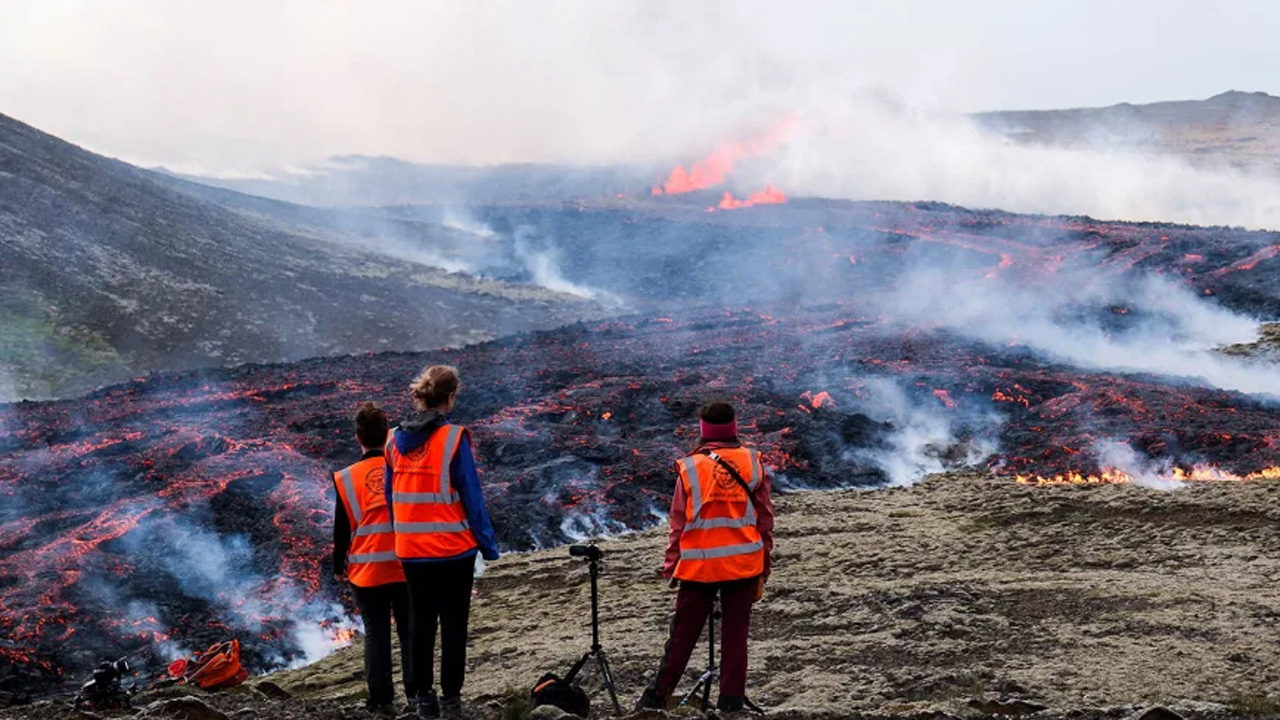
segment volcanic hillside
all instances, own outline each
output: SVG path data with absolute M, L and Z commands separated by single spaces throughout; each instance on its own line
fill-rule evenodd
M 531 286 L 514 286 L 446 272 L 437 257 L 421 252 L 422 245 L 448 248 L 480 240 L 442 227 L 364 218 L 355 213 L 318 215 L 307 209 L 225 193 L 213 199 L 197 187 L 90 153 L 5 116 L 0 116 L 0 399 L 65 394 L 153 371 L 387 349 L 421 349 L 473 342 L 524 329 L 553 326 L 592 312 L 582 299 Z
M 1212 351 L 1214 346 L 1253 340 L 1257 318 L 1277 315 L 1280 236 L 1270 233 L 975 212 L 944 206 L 808 201 L 707 212 L 707 198 L 692 193 L 598 206 L 478 208 L 476 215 L 514 243 L 556 237 L 567 281 L 603 285 L 673 311 L 590 322 L 448 352 L 364 355 L 155 376 L 68 401 L 7 405 L 0 414 L 0 689 L 41 691 L 58 687 L 102 658 L 129 652 L 150 673 L 169 655 L 233 634 L 246 642 L 249 666 L 261 670 L 320 656 L 354 627 L 324 566 L 333 499 L 329 472 L 353 459 L 348 415 L 359 400 L 379 399 L 402 418 L 407 380 L 426 363 L 459 365 L 466 390 L 455 419 L 472 426 L 501 544 L 512 550 L 659 523 L 671 482 L 669 467 L 692 443 L 694 408 L 709 395 L 727 396 L 742 407 L 748 438 L 761 446 L 781 488 L 871 486 L 914 481 L 928 472 L 973 465 L 1012 483 L 1245 479 L 1280 475 L 1280 415 L 1272 394 L 1280 379 L 1275 366 Z

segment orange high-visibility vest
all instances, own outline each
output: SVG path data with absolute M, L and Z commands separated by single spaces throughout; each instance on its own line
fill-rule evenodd
M 747 491 L 715 460 L 705 454 L 697 454 L 678 461 L 677 468 L 686 496 L 686 523 L 679 541 L 680 557 L 674 576 L 681 580 L 709 583 L 746 579 L 761 575 L 764 570 L 764 543 L 756 525 L 757 515 Z M 759 487 L 763 477 L 758 452 L 748 448 L 727 448 L 714 451 L 719 457 L 734 467 L 753 493 Z
M 470 439 L 469 431 L 459 425 L 447 424 L 436 429 L 424 444 L 407 454 L 401 454 L 394 443 L 395 431 L 390 434 L 386 447 L 387 461 L 392 470 L 392 502 L 395 536 L 395 551 L 401 559 L 453 557 L 478 548 L 478 544 L 470 528 L 465 509 L 458 494 L 451 486 L 450 465 L 464 436 Z
M 372 587 L 405 581 L 405 575 L 395 551 L 395 537 L 385 499 L 384 473 L 386 464 L 383 457 L 369 457 L 335 474 L 335 483 L 352 528 L 352 538 L 347 557 L 347 577 L 353 585 L 360 587 Z

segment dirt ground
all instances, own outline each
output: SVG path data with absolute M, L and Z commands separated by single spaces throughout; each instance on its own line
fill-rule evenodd
M 1280 710 L 1280 482 L 1204 483 L 1164 492 L 1135 486 L 1029 487 L 973 474 L 951 473 L 906 489 L 796 493 L 779 497 L 774 575 L 753 622 L 749 684 L 753 699 L 777 717 L 982 715 L 1002 711 L 993 701 L 1019 699 L 1050 708 L 1037 717 L 1130 717 L 1148 705 L 1168 705 L 1187 717 L 1271 716 Z M 482 716 L 518 717 L 512 702 L 546 670 L 562 672 L 590 645 L 588 576 L 585 563 L 560 549 L 508 556 L 489 566 L 477 583 L 466 694 Z M 675 596 L 659 575 L 665 533 L 650 531 L 601 542 L 606 562 L 601 581 L 602 640 L 628 708 L 653 676 Z M 363 691 L 359 645 L 305 668 L 251 681 L 275 683 L 294 697 L 268 702 L 259 689 L 209 700 L 234 717 L 366 717 L 354 701 Z M 0 717 L 53 717 L 51 705 L 0 712 Z M 594 673 L 583 681 L 598 708 L 607 702 Z M 689 687 L 706 660 L 700 646 L 683 687 Z

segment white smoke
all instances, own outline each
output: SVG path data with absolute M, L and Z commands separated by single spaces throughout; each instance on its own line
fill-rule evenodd
M 598 289 L 570 281 L 564 277 L 560 267 L 557 249 L 550 246 L 536 247 L 536 232 L 528 226 L 522 226 L 516 229 L 513 240 L 513 250 L 514 256 L 531 278 L 532 283 L 553 291 L 588 299 L 616 301 L 613 296 Z
M 1257 335 L 1257 322 L 1211 304 L 1183 287 L 1162 277 L 1125 275 L 1098 270 L 1067 270 L 1042 278 L 1033 286 L 999 278 L 973 279 L 945 268 L 924 268 L 907 272 L 879 307 L 886 317 L 905 322 L 943 328 L 993 344 L 1024 346 L 1048 358 L 1083 368 L 1123 372 L 1143 372 L 1181 378 L 1218 388 L 1256 394 L 1275 394 L 1280 386 L 1280 369 L 1222 355 L 1212 350 L 1228 343 L 1252 341 Z M 1092 313 L 1105 312 L 1109 305 L 1137 315 L 1131 327 L 1121 330 L 1104 329 Z M 1072 312 L 1077 307 L 1086 309 L 1082 314 Z
M 495 239 L 499 235 L 487 224 L 475 218 L 463 208 L 449 208 L 444 211 L 441 224 L 448 228 L 486 239 Z
M 1172 490 L 1182 488 L 1184 483 L 1174 479 L 1171 474 L 1172 468 L 1168 461 L 1161 463 L 1139 455 L 1131 446 L 1125 443 L 1109 439 L 1102 439 L 1093 443 L 1092 452 L 1100 467 L 1117 469 L 1129 475 L 1134 484 L 1160 490 Z
M 364 625 L 361 617 L 347 615 L 342 606 L 336 603 L 313 602 L 306 607 L 303 614 L 310 618 L 324 618 L 324 621 L 307 620 L 296 623 L 293 627 L 291 637 L 302 654 L 284 666 L 289 670 L 305 666 L 320 660 L 336 650 L 350 644 L 350 638 L 357 634 L 364 634 Z
M 871 462 L 885 472 L 892 486 L 908 486 L 930 474 L 979 463 L 997 451 L 996 441 L 1000 418 L 993 414 L 980 415 L 968 412 L 947 410 L 940 402 L 920 403 L 913 400 L 898 382 L 885 378 L 870 378 L 864 382 L 860 410 L 877 420 L 890 422 L 894 429 L 887 448 L 859 448 L 846 451 L 850 457 Z M 963 419 L 975 433 L 961 445 L 957 425 Z
M 1280 179 L 1273 173 L 1193 167 L 1181 159 L 1123 149 L 1052 147 L 1020 144 L 961 115 L 912 108 L 882 97 L 858 96 L 843 104 L 824 99 L 799 112 L 804 120 L 765 177 L 793 196 L 815 196 L 863 200 L 938 201 L 976 208 L 997 208 L 1015 212 L 1086 215 L 1115 220 L 1155 220 L 1280 230 Z

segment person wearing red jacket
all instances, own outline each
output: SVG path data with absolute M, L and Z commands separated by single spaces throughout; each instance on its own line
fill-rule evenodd
M 757 452 L 739 441 L 734 407 L 726 402 L 710 402 L 699 410 L 701 442 L 691 454 L 676 463 L 677 478 L 670 515 L 670 532 L 662 576 L 679 584 L 674 618 L 654 684 L 644 691 L 638 707 L 666 709 L 704 628 L 717 595 L 720 599 L 722 616 L 719 696 L 716 708 L 730 713 L 742 710 L 746 701 L 747 646 L 752 605 L 761 598 L 771 569 L 774 517 L 769 480 Z

